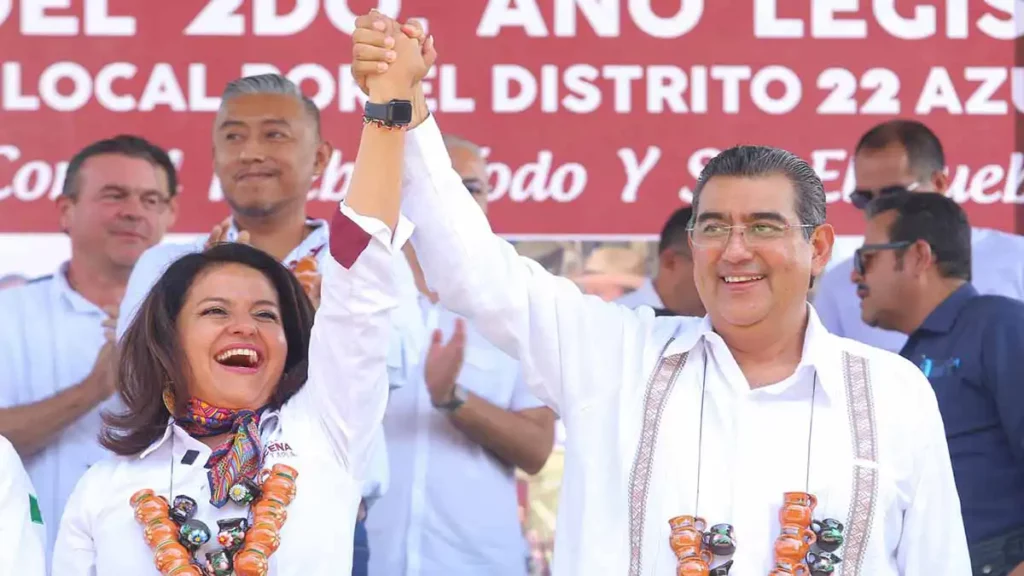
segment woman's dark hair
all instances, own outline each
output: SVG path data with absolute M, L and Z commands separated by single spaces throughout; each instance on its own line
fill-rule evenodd
M 142 452 L 165 433 L 170 414 L 164 404 L 163 393 L 170 386 L 175 398 L 175 412 L 180 414 L 188 399 L 189 367 L 177 333 L 178 317 L 191 288 L 202 273 L 226 264 L 240 264 L 259 271 L 270 281 L 278 295 L 281 316 L 288 349 L 282 377 L 271 399 L 270 408 L 277 408 L 303 387 L 307 377 L 307 356 L 314 315 L 312 304 L 293 274 L 272 257 L 256 248 L 236 243 L 223 243 L 199 253 L 188 254 L 171 264 L 149 293 L 118 346 L 120 355 L 116 390 L 127 409 L 121 414 L 105 413 L 101 445 L 120 455 L 133 455 Z

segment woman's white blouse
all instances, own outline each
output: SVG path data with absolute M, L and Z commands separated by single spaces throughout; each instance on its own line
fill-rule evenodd
M 303 389 L 277 411 L 263 414 L 260 424 L 265 469 L 281 462 L 297 470 L 297 496 L 288 508 L 279 550 L 270 557 L 270 573 L 277 576 L 350 574 L 354 524 L 361 495 L 362 479 L 370 461 L 372 445 L 386 406 L 388 390 L 386 366 L 390 311 L 396 304 L 391 261 L 411 232 L 411 225 L 403 219 L 394 235 L 383 222 L 358 215 L 343 204 L 331 227 L 331 257 L 324 260 L 322 295 L 310 342 L 308 379 Z M 52 576 L 160 576 L 129 502 L 132 493 L 148 487 L 169 500 L 178 495 L 190 495 L 198 504 L 197 518 L 211 529 L 211 539 L 199 552 L 203 562 L 207 551 L 216 550 L 217 521 L 247 516 L 248 510 L 229 501 L 221 510 L 211 506 L 206 464 L 211 450 L 175 425 L 169 425 L 163 437 L 138 456 L 114 458 L 94 465 L 80 480 L 64 512 L 53 558 Z

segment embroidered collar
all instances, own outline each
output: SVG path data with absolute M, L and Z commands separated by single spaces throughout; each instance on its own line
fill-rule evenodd
M 831 400 L 839 400 L 845 397 L 842 369 L 842 346 L 840 341 L 826 330 L 813 307 L 808 303 L 808 323 L 801 358 L 795 371 L 810 369 L 816 371 L 823 390 Z M 660 321 L 677 321 L 677 326 L 673 341 L 665 351 L 666 356 L 694 350 L 701 341 L 716 342 L 722 347 L 726 348 L 725 342 L 714 330 L 708 315 L 700 319 L 677 317 Z

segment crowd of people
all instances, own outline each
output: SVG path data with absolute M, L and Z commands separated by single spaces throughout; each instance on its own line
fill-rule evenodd
M 869 129 L 854 148 L 855 204 L 865 215 L 864 243 L 851 258 L 829 267 L 834 242 L 821 181 L 805 161 L 777 147 L 736 146 L 711 159 L 699 177 L 691 204 L 670 214 L 663 226 L 653 277 L 623 296 L 601 298 L 521 255 L 488 226 L 486 164 L 476 143 L 442 131 L 427 107 L 420 82 L 436 58 L 433 41 L 416 22 L 401 24 L 373 11 L 355 22 L 352 71 L 368 99 L 350 190 L 330 221 L 307 218 L 306 194 L 332 154 L 316 107 L 293 83 L 275 74 L 239 78 L 224 90 L 213 130 L 213 163 L 231 213 L 203 241 L 185 245 L 160 242 L 178 214 L 177 173 L 166 152 L 140 136 L 120 136 L 88 145 L 72 158 L 56 208 L 73 255 L 51 275 L 0 292 L 0 574 L 27 576 L 191 575 L 522 576 L 535 573 L 517 502 L 516 473 L 538 474 L 551 456 L 557 429 L 564 429 L 565 461 L 552 566 L 542 572 L 561 575 L 1024 575 L 1024 392 L 1013 361 L 1024 349 L 1024 237 L 972 227 L 960 206 L 944 195 L 948 182 L 942 144 L 922 122 L 894 118 Z

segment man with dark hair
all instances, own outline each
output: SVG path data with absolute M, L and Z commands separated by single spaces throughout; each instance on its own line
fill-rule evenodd
M 1024 562 L 1024 389 L 1017 361 L 1024 348 L 1024 303 L 1001 296 L 982 295 L 971 285 L 971 230 L 964 211 L 952 200 L 938 194 L 916 195 L 899 194 L 880 197 L 866 206 L 868 219 L 864 245 L 855 253 L 852 280 L 861 299 L 861 314 L 866 323 L 910 336 L 899 354 L 918 365 L 933 385 L 942 414 L 975 575 L 1004 576 Z
M 665 223 L 660 236 L 658 248 L 658 269 L 654 279 L 649 278 L 637 289 L 615 300 L 620 304 L 634 309 L 642 305 L 650 306 L 657 312 L 661 311 L 683 316 L 703 316 L 705 311 L 694 283 L 694 276 L 692 252 L 688 243 L 688 228 L 692 215 L 692 207 L 688 206 L 676 210 Z
M 950 179 L 945 171 L 945 157 L 941 143 L 934 133 L 920 122 L 909 120 L 892 120 L 876 126 L 863 135 L 855 149 L 853 162 L 856 187 L 849 200 L 861 210 L 874 198 L 911 193 L 947 193 Z M 895 352 L 906 343 L 906 335 L 865 324 L 860 317 L 856 296 L 856 288 L 849 280 L 853 267 L 853 259 L 848 259 L 838 263 L 821 277 L 814 303 L 824 324 L 832 333 Z M 981 294 L 997 294 L 1016 299 L 1024 299 L 1024 238 L 992 229 L 974 228 L 970 232 L 973 260 L 972 283 Z
M 221 241 L 245 241 L 275 257 L 292 270 L 313 269 L 296 273 L 314 303 L 319 302 L 319 262 L 328 255 L 329 227 L 325 220 L 308 218 L 306 211 L 307 196 L 313 181 L 321 175 L 332 153 L 332 145 L 321 137 L 319 109 L 293 82 L 278 74 L 265 74 L 236 79 L 225 87 L 213 129 L 213 166 L 231 213 L 229 219 L 214 229 L 210 236 L 198 243 L 160 245 L 146 252 L 139 261 L 128 285 L 117 326 L 118 338 L 123 334 L 152 287 L 166 268 L 178 258 Z M 369 505 L 387 488 L 387 459 L 381 430 L 364 494 L 365 498 L 356 527 L 356 542 L 353 559 L 353 575 L 365 574 L 369 554 L 363 518 Z
M 657 316 L 648 306 L 634 310 L 582 294 L 571 280 L 554 276 L 494 234 L 451 167 L 437 124 L 417 95 L 403 155 L 403 212 L 417 227 L 412 240 L 427 281 L 445 307 L 469 319 L 497 347 L 520 361 L 529 387 L 564 419 L 568 444 L 552 573 L 569 576 L 596 574 L 676 574 L 689 542 L 686 573 L 735 566 L 744 574 L 772 572 L 792 548 L 803 561 L 811 526 L 816 526 L 826 549 L 814 548 L 816 571 L 829 570 L 841 553 L 846 574 L 961 576 L 970 570 L 958 499 L 935 395 L 921 371 L 900 356 L 828 334 L 807 302 L 810 279 L 822 271 L 831 253 L 835 232 L 825 221 L 825 192 L 810 165 L 787 151 L 757 146 L 730 148 L 708 162 L 695 188 L 691 239 L 697 288 L 708 313 L 704 318 Z M 356 20 L 353 74 L 375 74 L 390 40 L 374 28 L 387 18 L 376 11 Z M 701 558 L 702 533 L 710 528 L 709 555 Z M 834 545 L 841 526 L 846 545 L 837 550 Z
M 123 135 L 87 145 L 70 160 L 61 195 L 56 201 L 61 229 L 70 237 L 71 257 L 55 274 L 0 292 L 0 419 L 0 434 L 7 437 L 21 456 L 39 494 L 39 506 L 46 523 L 48 552 L 53 546 L 64 505 L 82 473 L 97 460 L 109 454 L 99 446 L 100 412 L 114 391 L 116 367 L 112 327 L 132 269 L 145 250 L 158 243 L 174 221 L 177 210 L 177 171 L 165 151 L 139 137 Z

